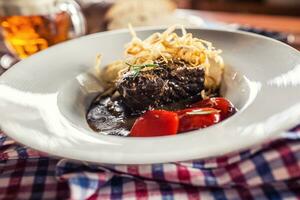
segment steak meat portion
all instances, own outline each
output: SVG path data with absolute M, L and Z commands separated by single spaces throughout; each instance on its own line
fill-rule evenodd
M 203 67 L 194 67 L 189 65 L 182 61 L 175 61 L 167 63 L 161 59 L 155 62 L 158 66 L 148 70 L 141 70 L 138 74 L 134 74 L 131 70 L 123 75 L 121 79 L 117 83 L 117 90 L 120 94 L 126 106 L 131 109 L 131 111 L 136 113 L 147 110 L 156 108 L 156 109 L 169 104 L 187 100 L 187 99 L 195 97 L 202 99 L 200 94 L 204 87 L 205 72 Z

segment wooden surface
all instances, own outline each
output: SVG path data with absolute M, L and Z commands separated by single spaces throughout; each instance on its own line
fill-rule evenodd
M 245 25 L 257 28 L 261 28 L 266 29 L 272 31 L 278 31 L 283 33 L 290 34 L 291 38 L 294 37 L 293 46 L 300 50 L 300 17 L 275 16 L 268 15 L 246 14 L 229 13 L 223 12 L 198 11 L 188 10 L 185 12 L 189 12 L 193 14 L 201 17 L 205 20 L 227 23 L 228 24 L 236 24 Z
M 248 14 L 240 14 L 234 13 L 218 12 L 200 11 L 196 11 L 192 13 L 194 13 L 201 17 L 205 19 L 224 22 L 229 23 L 236 23 L 240 24 L 253 26 L 255 27 L 264 28 L 276 31 L 284 32 L 289 33 L 295 33 L 300 34 L 300 17 L 275 16 L 268 15 Z

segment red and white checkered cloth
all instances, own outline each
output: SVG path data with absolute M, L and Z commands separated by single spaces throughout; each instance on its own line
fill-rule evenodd
M 282 139 L 258 146 L 246 151 L 212 159 L 195 161 L 148 165 L 114 165 L 96 166 L 65 160 L 58 160 L 51 158 L 25 147 L 20 146 L 2 134 L 0 134 L 0 199 L 91 199 L 164 199 L 168 200 L 179 199 L 269 199 L 300 199 L 300 128 L 283 134 Z
M 0 133 L 0 200 L 29 199 L 65 199 L 70 196 L 67 182 L 63 181 L 57 181 L 55 174 L 56 174 L 56 167 L 58 160 L 50 158 L 38 152 L 17 144 L 2 133 Z

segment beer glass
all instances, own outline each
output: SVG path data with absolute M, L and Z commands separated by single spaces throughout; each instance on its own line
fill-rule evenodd
M 0 26 L 2 30 L 2 36 L 7 47 L 17 58 L 22 59 L 27 57 L 50 46 L 67 40 L 76 37 L 84 35 L 86 32 L 86 22 L 78 4 L 73 0 L 0 0 Z

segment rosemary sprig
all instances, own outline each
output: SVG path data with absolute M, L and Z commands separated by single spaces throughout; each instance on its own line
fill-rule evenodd
M 133 72 L 134 77 L 138 76 L 141 70 L 147 67 L 152 67 L 154 68 L 160 66 L 157 64 L 147 64 L 137 65 L 133 65 L 129 63 L 126 62 L 125 64 L 128 65 Z
M 194 110 L 190 112 L 185 113 L 188 115 L 205 115 L 219 113 L 222 111 L 218 110 L 211 110 L 201 109 L 197 109 L 199 110 Z

